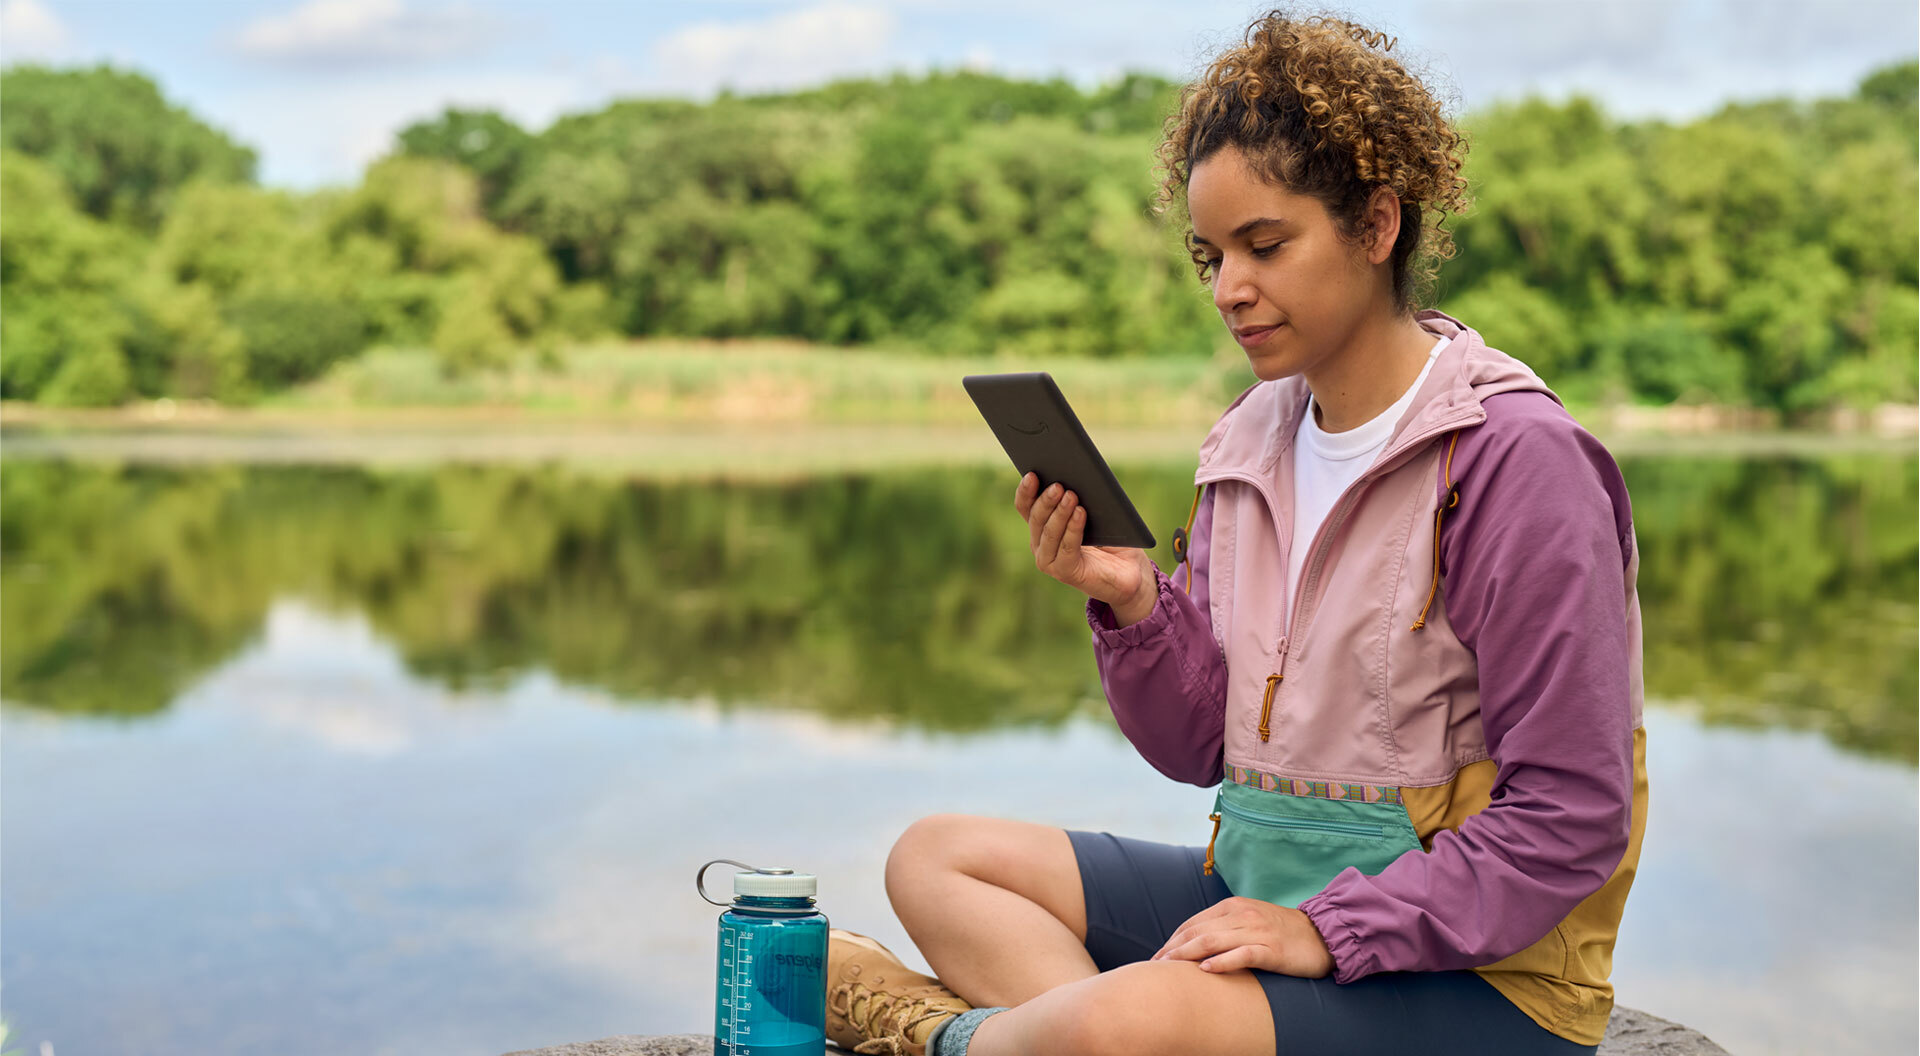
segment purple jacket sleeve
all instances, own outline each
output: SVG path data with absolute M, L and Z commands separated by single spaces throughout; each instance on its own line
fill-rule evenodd
M 1604 448 L 1543 394 L 1527 392 L 1488 397 L 1488 421 L 1460 435 L 1453 465 L 1461 503 L 1446 517 L 1441 540 L 1445 610 L 1455 634 L 1476 654 L 1483 725 L 1496 772 L 1489 805 L 1454 829 L 1435 833 L 1430 852 L 1410 851 L 1371 878 L 1349 867 L 1301 906 L 1327 942 L 1340 984 L 1382 971 L 1459 969 L 1493 963 L 1537 941 L 1609 879 L 1628 847 L 1633 774 L 1628 630 L 1624 573 L 1633 543 L 1628 499 L 1619 470 Z
M 1187 590 L 1187 570 L 1176 568 L 1177 582 L 1155 566 L 1158 594 L 1152 613 L 1135 624 L 1118 629 L 1108 604 L 1089 598 L 1087 612 L 1101 681 L 1119 728 L 1153 767 L 1172 779 L 1205 787 L 1222 780 L 1226 681 L 1225 660 L 1211 629 L 1207 603 L 1206 559 L 1212 519 L 1213 494 L 1209 488 L 1197 511 L 1188 555 L 1192 573 L 1191 595 Z

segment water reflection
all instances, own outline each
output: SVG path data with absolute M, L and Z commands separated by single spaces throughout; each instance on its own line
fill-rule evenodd
M 0 713 L 0 805 L 3 809 L 6 1017 L 27 1052 L 48 1040 L 59 1053 L 494 1053 L 620 1034 L 710 1029 L 715 913 L 692 892 L 695 866 L 715 856 L 802 866 L 822 875 L 821 903 L 835 924 L 868 932 L 917 961 L 884 896 L 884 864 L 891 841 L 917 816 L 955 810 L 1190 844 L 1205 842 L 1210 792 L 1165 781 L 1099 718 L 967 734 L 682 701 L 618 699 L 530 673 L 498 686 L 460 690 L 416 673 L 368 622 L 285 601 L 270 606 L 258 638 L 146 722 L 91 721 L 12 707 Z M 1903 763 L 1849 757 L 1815 734 L 1702 726 L 1682 709 L 1656 705 L 1648 714 L 1652 817 L 1613 972 L 1623 1003 L 1694 1024 L 1736 1053 L 1873 1054 L 1914 1051 L 1915 771 Z
M 135 715 L 162 712 L 185 689 L 258 636 L 273 599 L 297 596 L 322 611 L 362 614 L 379 636 L 396 644 L 408 670 L 453 690 L 504 685 L 532 670 L 628 699 L 710 698 L 723 707 L 775 705 L 837 717 L 882 717 L 918 728 L 956 730 L 1061 721 L 1105 710 L 1075 595 L 1032 570 L 1024 527 L 1010 511 L 1010 473 L 982 466 L 821 477 L 801 484 L 623 482 L 554 467 L 454 466 L 414 471 L 264 466 L 175 468 L 46 462 L 9 462 L 0 483 L 0 692 L 11 702 L 60 713 Z M 1859 456 L 1815 459 L 1641 458 L 1625 461 L 1641 544 L 1648 694 L 1693 702 L 1710 721 L 1817 729 L 1844 747 L 1912 763 L 1916 753 L 1916 462 L 1909 457 Z M 1126 483 L 1163 538 L 1187 511 L 1190 466 L 1129 466 Z

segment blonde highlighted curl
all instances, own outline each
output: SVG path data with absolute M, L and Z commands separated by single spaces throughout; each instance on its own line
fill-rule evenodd
M 1163 175 L 1153 210 L 1160 215 L 1183 200 L 1193 167 L 1225 147 L 1237 148 L 1273 184 L 1321 200 L 1347 239 L 1364 236 L 1365 204 L 1377 187 L 1388 186 L 1402 202 L 1401 228 L 1391 256 L 1395 298 L 1401 310 L 1411 310 L 1417 291 L 1430 288 L 1440 262 L 1453 257 L 1452 235 L 1440 224 L 1471 205 L 1467 184 L 1461 173 L 1467 146 L 1428 89 L 1389 55 L 1395 39 L 1354 23 L 1327 16 L 1300 17 L 1275 9 L 1253 22 L 1241 44 L 1216 57 L 1199 79 L 1182 89 L 1179 109 L 1167 120 L 1157 156 Z M 1184 238 L 1200 280 L 1209 281 L 1209 265 L 1193 239 L 1190 218 Z

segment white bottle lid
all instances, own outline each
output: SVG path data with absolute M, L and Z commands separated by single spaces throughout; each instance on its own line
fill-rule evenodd
M 796 873 L 789 868 L 762 868 L 756 871 L 743 871 L 734 873 L 734 892 L 736 896 L 792 898 L 797 897 L 815 897 L 817 889 L 817 876 L 813 874 Z

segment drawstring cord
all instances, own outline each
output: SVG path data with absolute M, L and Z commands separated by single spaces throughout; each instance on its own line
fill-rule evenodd
M 1221 821 L 1221 814 L 1218 810 L 1209 814 L 1209 819 L 1214 823 L 1212 832 L 1207 847 L 1205 860 L 1203 864 L 1203 875 L 1213 876 L 1214 858 L 1214 845 L 1218 835 Z
M 1441 568 L 1441 530 L 1445 512 L 1459 504 L 1460 497 L 1458 485 L 1452 481 L 1451 464 L 1455 447 L 1460 434 L 1456 430 L 1452 435 L 1445 460 L 1443 479 L 1447 489 L 1445 499 L 1436 510 L 1434 532 L 1434 564 L 1429 594 L 1418 617 L 1409 630 L 1416 632 L 1421 631 L 1426 624 L 1431 607 L 1437 595 Z

